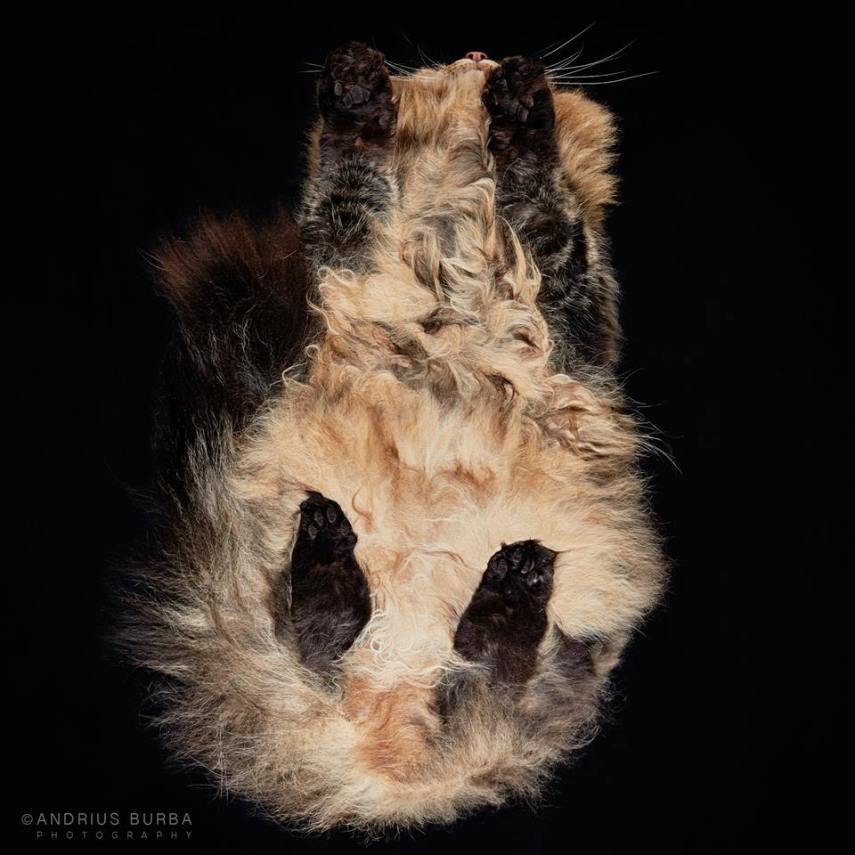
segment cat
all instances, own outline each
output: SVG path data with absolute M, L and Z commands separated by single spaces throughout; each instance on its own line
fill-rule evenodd
M 330 53 L 318 82 L 318 120 L 311 132 L 303 196 L 298 211 L 259 225 L 238 217 L 202 217 L 185 239 L 168 241 L 157 251 L 158 284 L 177 312 L 177 333 L 165 363 L 156 434 L 159 512 L 152 524 L 155 546 L 126 589 L 120 644 L 133 662 L 160 675 L 159 721 L 173 755 L 203 765 L 217 783 L 279 820 L 315 830 L 341 826 L 367 831 L 452 821 L 472 808 L 536 794 L 555 766 L 591 739 L 608 678 L 634 628 L 661 595 L 666 571 L 638 465 L 646 440 L 623 402 L 616 370 L 622 337 L 603 217 L 616 192 L 611 168 L 615 133 L 610 113 L 577 89 L 559 89 L 538 61 L 513 56 L 496 63 L 478 51 L 446 66 L 392 76 L 380 51 L 351 42 Z

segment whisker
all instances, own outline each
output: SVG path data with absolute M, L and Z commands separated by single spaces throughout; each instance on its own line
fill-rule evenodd
M 549 70 L 553 69 L 555 70 L 559 70 L 574 62 L 581 57 L 584 50 L 584 45 L 583 45 L 570 56 L 562 60 L 558 61 L 546 67 Z
M 563 45 L 559 41 L 554 42 L 550 43 L 542 48 L 539 52 L 535 52 L 533 55 L 536 57 L 541 59 L 548 55 L 546 52 L 558 45 L 558 50 Z
M 604 63 L 619 56 L 636 42 L 635 38 L 625 45 L 602 59 L 592 62 L 568 68 L 567 70 L 577 71 L 596 66 Z
M 398 32 L 418 53 L 423 62 L 435 68 L 440 68 L 441 64 L 428 57 L 422 47 L 412 40 L 407 33 L 400 28 Z M 421 67 L 417 67 L 401 65 L 400 67 L 409 69 L 414 73 L 420 71 Z
M 430 58 L 424 51 L 421 46 L 417 46 L 419 54 L 423 61 L 434 68 L 438 68 L 441 67 L 439 63 Z
M 625 77 L 608 80 L 588 80 L 584 78 L 575 78 L 571 77 L 557 82 L 564 84 L 573 83 L 577 83 L 582 86 L 588 86 L 605 85 L 615 83 L 619 83 L 639 78 L 659 74 L 658 70 L 630 75 Z
M 564 72 L 556 74 L 550 73 L 547 75 L 550 79 L 557 80 L 563 79 L 565 77 L 576 77 L 599 78 L 622 75 L 630 73 L 626 70 L 619 70 L 621 71 L 616 71 L 601 73 L 581 75 L 577 75 L 572 72 Z
M 410 76 L 415 73 L 418 69 L 408 66 L 401 65 L 397 63 L 387 60 L 384 61 L 388 67 L 398 76 Z
M 544 59 L 550 56 L 570 44 L 592 28 L 596 22 L 591 22 L 590 24 L 570 38 L 560 44 L 556 47 L 543 54 L 539 55 L 539 58 Z
M 418 49 L 418 47 L 415 42 L 411 39 L 407 33 L 400 29 L 398 31 L 406 40 L 412 47 Z

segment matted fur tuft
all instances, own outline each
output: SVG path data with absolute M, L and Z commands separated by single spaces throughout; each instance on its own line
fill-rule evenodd
M 282 219 L 261 231 L 239 220 L 203 220 L 187 241 L 168 243 L 158 255 L 162 289 L 177 308 L 180 332 L 166 380 L 166 415 L 186 427 L 165 430 L 156 548 L 133 579 L 121 644 L 132 661 L 161 675 L 159 723 L 174 757 L 206 768 L 222 790 L 253 801 L 274 817 L 314 830 L 343 826 L 365 831 L 449 821 L 480 805 L 501 803 L 512 793 L 534 798 L 554 766 L 591 739 L 606 681 L 634 627 L 656 601 L 662 585 L 662 563 L 637 464 L 644 444 L 611 370 L 617 340 L 616 289 L 605 254 L 602 210 L 615 196 L 610 167 L 614 128 L 606 111 L 577 92 L 555 92 L 556 131 L 561 158 L 560 203 L 584 245 L 590 280 L 602 282 L 604 344 L 591 361 L 563 342 L 563 320 L 544 301 L 544 277 L 522 228 L 501 212 L 489 121 L 481 100 L 484 72 L 453 67 L 393 80 L 397 123 L 392 152 L 353 160 L 343 181 L 372 172 L 371 205 L 356 210 L 349 235 L 360 235 L 345 262 L 334 246 L 310 242 L 322 231 L 328 184 L 320 129 L 315 132 L 301 223 L 311 267 L 302 270 L 295 227 Z M 339 503 L 358 538 L 354 552 L 371 589 L 371 617 L 330 674 L 302 666 L 291 637 L 276 630 L 289 605 L 288 576 L 302 500 L 313 491 Z M 532 677 L 515 691 L 495 689 L 481 665 L 463 659 L 453 647 L 454 631 L 491 557 L 503 544 L 531 539 L 556 552 L 547 630 Z

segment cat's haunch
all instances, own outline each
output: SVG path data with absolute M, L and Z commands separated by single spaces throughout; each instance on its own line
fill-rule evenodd
M 318 830 L 339 825 L 368 830 L 450 821 L 475 806 L 500 803 L 511 794 L 535 795 L 554 766 L 591 738 L 606 681 L 633 629 L 658 598 L 665 573 L 637 464 L 645 443 L 625 407 L 614 371 L 620 344 L 616 284 L 609 265 L 603 212 L 614 197 L 612 119 L 580 91 L 558 89 L 541 63 L 518 56 L 495 62 L 479 51 L 445 67 L 391 75 L 381 53 L 357 42 L 331 52 L 318 82 L 319 119 L 312 133 L 303 198 L 298 213 L 258 227 L 238 218 L 202 218 L 186 240 L 167 242 L 157 254 L 161 288 L 175 306 L 179 328 L 165 366 L 159 419 L 157 546 L 127 589 L 122 645 L 133 661 L 161 675 L 159 720 L 173 753 L 203 765 L 226 791 L 241 795 L 278 819 Z

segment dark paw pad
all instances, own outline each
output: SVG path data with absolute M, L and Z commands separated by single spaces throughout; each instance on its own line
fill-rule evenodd
M 454 649 L 465 658 L 485 665 L 496 683 L 521 685 L 532 675 L 536 663 L 538 646 L 544 635 L 547 625 L 546 607 L 551 593 L 555 553 L 532 539 L 504 546 L 490 559 L 479 586 L 461 618 L 454 636 Z
M 514 125 L 530 130 L 551 130 L 554 125 L 554 111 L 551 93 L 543 65 L 539 62 L 521 57 L 511 57 L 503 60 L 491 73 L 484 88 L 482 100 L 491 116 L 493 127 L 500 129 Z
M 354 548 L 357 538 L 339 504 L 313 491 L 300 506 L 299 528 L 291 559 L 291 623 L 302 662 L 313 670 L 326 671 L 352 644 L 371 615 L 370 593 L 367 581 L 355 558 Z
M 300 505 L 300 534 L 312 543 L 320 546 L 324 541 L 331 546 L 349 549 L 355 545 L 357 537 L 338 503 L 325 497 L 318 493 L 310 493 L 308 498 Z
M 382 53 L 363 44 L 352 41 L 336 49 L 328 57 L 319 82 L 318 93 L 319 106 L 326 121 L 341 129 L 348 126 L 356 129 L 361 138 L 381 137 L 389 133 L 394 123 L 394 111 L 390 78 Z
M 534 540 L 527 540 L 504 546 L 490 559 L 484 578 L 485 584 L 506 598 L 515 599 L 522 595 L 546 603 L 551 592 L 555 553 Z

